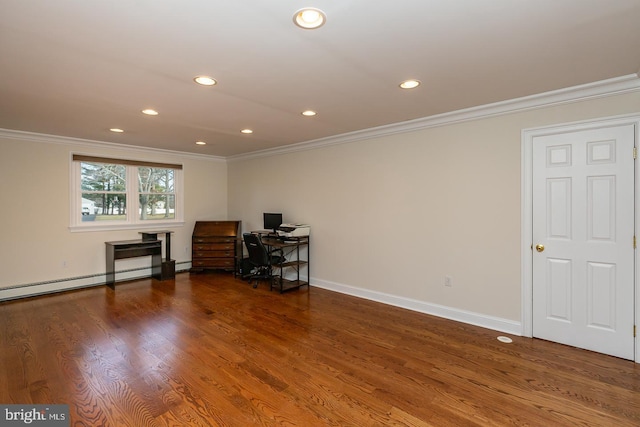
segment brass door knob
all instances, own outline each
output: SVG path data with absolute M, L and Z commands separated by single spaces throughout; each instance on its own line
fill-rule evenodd
M 535 245 L 537 246 L 535 247 L 538 252 L 543 252 L 545 248 L 544 245 L 540 244 L 537 244 L 539 245 Z

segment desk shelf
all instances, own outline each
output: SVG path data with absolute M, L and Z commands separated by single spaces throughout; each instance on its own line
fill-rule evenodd
M 271 283 L 271 291 L 275 287 L 281 293 L 309 285 L 309 282 L 301 279 L 300 274 L 301 269 L 306 268 L 307 278 L 310 278 L 310 240 L 309 236 L 290 238 L 286 242 L 276 238 L 266 237 L 262 239 L 263 244 L 270 250 L 282 250 L 284 255 L 285 261 L 281 263 L 271 266 L 278 270 L 278 274 Z
M 303 286 L 308 286 L 308 282 L 301 280 L 291 280 L 279 277 L 274 278 L 274 285 L 282 293 L 290 290 L 297 289 Z
M 171 259 L 171 236 L 174 232 L 170 230 L 160 230 L 156 231 L 149 231 L 139 232 L 142 236 L 142 241 L 154 241 L 159 240 L 158 235 L 165 234 L 165 258 L 162 259 L 159 280 L 163 281 L 170 279 L 175 279 L 175 260 Z
M 308 265 L 308 261 L 302 260 L 297 260 L 295 261 L 289 261 L 276 265 L 277 268 L 298 267 L 302 267 Z
M 160 280 L 162 269 L 161 257 L 162 253 L 161 240 L 148 240 L 133 240 L 105 242 L 106 250 L 106 285 L 115 291 L 115 261 L 121 259 L 137 257 L 152 256 L 152 277 Z

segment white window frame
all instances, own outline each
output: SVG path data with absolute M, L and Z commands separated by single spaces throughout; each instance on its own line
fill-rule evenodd
M 145 161 L 141 161 L 72 154 L 70 161 L 70 224 L 69 228 L 72 232 L 117 230 L 134 229 L 138 230 L 176 227 L 184 225 L 183 171 L 182 166 L 176 167 L 162 163 L 156 163 Z M 81 162 L 91 162 L 123 165 L 126 169 L 126 191 L 127 199 L 126 220 L 120 221 L 82 221 L 81 209 L 82 209 Z M 138 178 L 138 170 L 139 166 L 147 166 L 160 167 L 174 170 L 175 215 L 173 219 L 153 220 L 141 220 L 138 215 L 139 205 Z M 75 156 L 86 157 L 91 160 L 76 160 Z

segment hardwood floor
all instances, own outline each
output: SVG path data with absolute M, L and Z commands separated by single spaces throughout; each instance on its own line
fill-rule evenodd
M 389 426 L 640 426 L 640 364 L 539 340 L 513 336 L 513 344 L 499 343 L 496 332 L 314 288 L 279 295 L 262 283 L 258 290 L 226 273 L 193 275 L 182 273 L 173 281 L 158 282 L 148 279 L 116 285 L 115 291 L 102 287 L 0 303 L 0 403 L 69 403 L 73 426 Z

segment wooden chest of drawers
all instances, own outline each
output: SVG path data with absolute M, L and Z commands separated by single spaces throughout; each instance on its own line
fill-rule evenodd
M 192 267 L 191 271 L 198 272 L 207 269 L 222 269 L 236 272 L 239 264 L 239 257 L 241 253 L 241 221 L 197 221 L 192 236 Z

